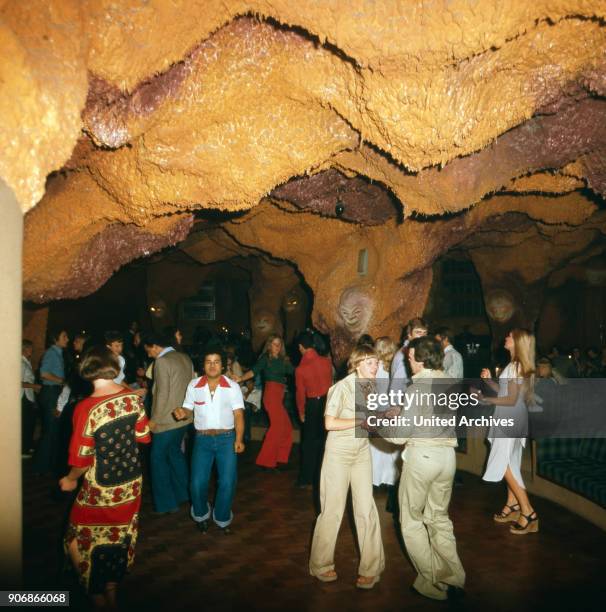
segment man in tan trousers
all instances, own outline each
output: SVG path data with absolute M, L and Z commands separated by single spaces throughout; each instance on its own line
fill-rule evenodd
M 409 360 L 413 374 L 412 385 L 405 391 L 413 400 L 409 409 L 401 411 L 401 415 L 409 419 L 409 425 L 397 429 L 396 437 L 387 437 L 382 429 L 381 434 L 394 444 L 405 444 L 402 473 L 399 490 L 401 531 L 408 554 L 418 574 L 412 587 L 423 596 L 439 600 L 446 600 L 449 593 L 453 595 L 461 594 L 465 581 L 465 573 L 457 553 L 456 542 L 448 512 L 456 466 L 455 449 L 457 442 L 454 430 L 446 426 L 434 426 L 415 424 L 414 418 L 435 416 L 448 417 L 455 413 L 439 414 L 441 409 L 432 404 L 433 397 L 419 395 L 446 392 L 447 383 L 435 384 L 446 377 L 442 370 L 442 352 L 439 344 L 434 339 L 426 337 L 413 340 L 409 346 Z

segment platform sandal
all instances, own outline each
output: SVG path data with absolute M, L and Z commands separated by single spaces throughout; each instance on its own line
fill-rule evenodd
M 521 517 L 525 518 L 527 522 L 525 526 L 522 526 L 517 522 L 510 526 L 510 532 L 517 535 L 524 535 L 530 533 L 535 533 L 539 531 L 539 521 L 537 513 L 534 510 L 530 515 L 526 515 L 520 514 L 520 518 Z
M 360 589 L 369 590 L 373 588 L 380 580 L 380 574 L 372 577 L 358 576 L 355 586 Z
M 326 572 L 321 574 L 317 574 L 311 573 L 315 578 L 322 582 L 327 583 L 335 582 L 338 578 L 337 574 L 334 570 L 330 570 Z
M 510 509 L 508 513 L 502 511 L 498 514 L 493 514 L 493 520 L 498 523 L 505 523 L 509 522 L 516 521 L 520 518 L 520 507 L 518 503 L 511 505 L 506 504 L 504 508 Z

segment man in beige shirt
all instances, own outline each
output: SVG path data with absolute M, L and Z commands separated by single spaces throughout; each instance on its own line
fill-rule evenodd
M 149 426 L 153 434 L 151 453 L 151 470 L 154 507 L 157 513 L 174 513 L 182 503 L 189 499 L 189 470 L 182 448 L 183 439 L 188 426 L 191 422 L 191 416 L 181 421 L 176 421 L 171 414 L 175 408 L 182 406 L 188 384 L 193 379 L 194 373 L 191 360 L 185 353 L 177 352 L 161 335 L 149 334 L 144 340 L 144 346 L 148 356 L 155 359 L 153 372 L 154 379 L 152 391 L 152 408 Z
M 457 553 L 456 542 L 448 512 L 456 466 L 455 449 L 457 442 L 454 429 L 445 420 L 457 415 L 446 406 L 442 411 L 434 403 L 432 398 L 447 391 L 447 384 L 440 385 L 438 380 L 447 378 L 442 369 L 442 352 L 439 343 L 428 337 L 414 339 L 409 345 L 409 361 L 413 375 L 411 386 L 406 389 L 406 396 L 411 398 L 409 410 L 401 410 L 400 415 L 407 418 L 409 425 L 390 432 L 380 430 L 381 435 L 394 444 L 405 444 L 399 492 L 401 530 L 408 554 L 418 574 L 412 587 L 423 596 L 439 600 L 446 600 L 449 594 L 456 595 L 461 594 L 465 581 L 465 573 Z M 432 417 L 443 419 L 437 423 Z

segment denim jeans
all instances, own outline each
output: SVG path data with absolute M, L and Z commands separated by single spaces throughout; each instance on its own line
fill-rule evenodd
M 208 494 L 209 482 L 213 464 L 216 460 L 218 475 L 218 483 L 215 501 L 215 506 L 212 514 L 214 522 L 220 527 L 226 527 L 232 522 L 233 518 L 231 507 L 235 491 L 237 479 L 237 458 L 234 448 L 235 432 L 230 432 L 214 436 L 196 435 L 191 466 L 192 476 L 191 480 L 192 518 L 197 522 L 208 520 L 211 515 L 211 507 L 208 501 Z
M 40 473 L 58 472 L 59 419 L 55 416 L 56 404 L 62 388 L 60 385 L 44 385 L 41 391 L 39 400 L 41 409 L 42 425 L 42 435 L 34 459 L 34 471 Z
M 173 510 L 188 499 L 188 480 L 189 476 L 187 462 L 181 448 L 182 440 L 188 427 L 181 427 L 167 431 L 153 434 L 151 453 L 151 463 L 152 491 L 155 510 L 159 512 L 165 512 Z

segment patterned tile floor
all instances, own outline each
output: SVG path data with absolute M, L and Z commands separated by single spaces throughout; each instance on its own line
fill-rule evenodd
M 199 610 L 204 611 L 269 610 L 330 612 L 452 609 L 495 612 L 535 610 L 568 611 L 606 610 L 606 597 L 604 589 L 606 533 L 548 501 L 536 498 L 536 507 L 541 516 L 541 533 L 521 537 L 510 535 L 506 526 L 494 525 L 490 515 L 503 503 L 502 485 L 488 485 L 473 475 L 463 474 L 463 485 L 455 487 L 451 510 L 460 556 L 467 573 L 467 595 L 458 604 L 428 601 L 409 590 L 415 573 L 402 549 L 390 516 L 385 510 L 386 492 L 378 490 L 376 498 L 382 524 L 387 566 L 381 581 L 372 591 L 362 592 L 354 588 L 357 560 L 352 517 L 346 514 L 338 542 L 336 557 L 339 582 L 324 585 L 307 575 L 307 557 L 315 513 L 310 491 L 294 488 L 296 470 L 277 474 L 258 471 L 253 464 L 259 444 L 255 442 L 240 459 L 233 536 L 225 537 L 214 527 L 204 536 L 195 529 L 184 506 L 178 514 L 158 517 L 152 514 L 149 486 L 145 486 L 137 558 L 132 572 L 123 582 L 120 599 L 123 610 Z M 68 573 L 62 571 L 61 536 L 70 501 L 53 492 L 53 480 L 33 477 L 24 462 L 24 556 L 26 588 L 65 588 L 71 591 L 72 609 L 86 609 L 86 603 Z

